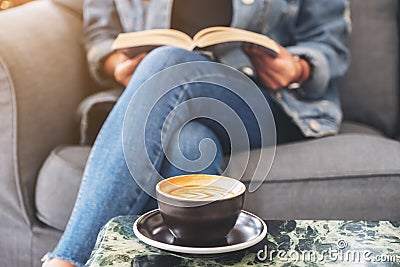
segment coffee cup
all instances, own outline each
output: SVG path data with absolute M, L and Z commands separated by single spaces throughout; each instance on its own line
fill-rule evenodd
M 245 185 L 238 180 L 226 177 L 214 175 L 196 174 L 192 174 L 169 178 L 158 183 L 156 187 L 157 199 L 161 215 L 166 225 L 179 242 L 192 246 L 216 245 L 226 242 L 225 238 L 229 232 L 234 226 L 243 206 L 244 201 Z

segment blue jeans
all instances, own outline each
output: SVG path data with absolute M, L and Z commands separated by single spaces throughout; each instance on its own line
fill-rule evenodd
M 55 257 L 63 259 L 79 266 L 84 265 L 90 255 L 100 228 L 108 221 L 115 216 L 131 214 L 140 214 L 147 210 L 156 207 L 156 202 L 140 189 L 132 177 L 125 161 L 122 143 L 122 134 L 124 115 L 133 96 L 146 79 L 167 67 L 186 62 L 195 61 L 208 61 L 206 57 L 193 52 L 169 47 L 162 47 L 152 51 L 139 65 L 130 83 L 107 119 L 97 138 L 90 155 L 84 174 L 75 206 L 67 226 L 63 235 L 54 251 L 48 254 L 50 258 Z M 227 89 L 214 85 L 193 84 L 178 87 L 170 92 L 157 104 L 157 112 L 152 114 L 146 127 L 146 141 L 149 145 L 148 156 L 155 167 L 164 178 L 188 173 L 169 162 L 162 154 L 160 138 L 164 120 L 174 107 L 183 101 L 201 96 L 212 97 L 226 103 L 239 113 L 250 135 L 249 139 L 251 147 L 259 147 L 258 126 L 248 109 L 239 99 L 228 95 Z M 216 144 L 216 155 L 213 161 L 202 173 L 213 174 L 221 174 L 221 164 L 224 153 L 229 153 L 229 139 L 221 126 L 206 119 L 196 119 L 186 124 L 180 133 L 179 144 L 168 144 L 168 151 L 171 161 L 175 163 L 174 155 L 181 153 L 189 160 L 194 160 L 200 157 L 199 145 L 201 140 L 210 139 Z M 286 133 L 291 133 L 279 142 L 296 140 L 302 138 L 300 132 L 282 112 L 272 104 L 271 108 L 275 116 L 281 116 L 277 125 L 278 139 Z M 147 175 L 147 170 L 140 163 L 141 155 L 137 155 L 136 174 L 141 175 Z M 131 145 L 135 145 L 135 133 L 141 129 L 128 129 L 132 136 Z M 141 106 L 138 106 L 136 112 L 141 112 Z M 174 131 L 173 127 L 167 127 L 170 131 Z

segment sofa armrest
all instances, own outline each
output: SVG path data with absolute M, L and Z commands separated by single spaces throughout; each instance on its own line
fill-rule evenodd
M 36 1 L 25 5 L 0 13 L 0 24 L 3 28 L 0 32 L 0 221 L 3 216 L 24 216 L 25 221 L 29 224 L 34 220 L 34 189 L 38 172 L 45 159 L 52 149 L 61 144 L 73 144 L 78 142 L 79 128 L 75 116 L 77 107 L 82 99 L 93 92 L 94 87 L 87 70 L 85 54 L 81 45 L 82 23 L 80 16 L 69 10 L 50 1 Z
M 101 127 L 112 108 L 118 100 L 121 95 L 123 91 L 123 88 L 114 88 L 99 92 L 90 96 L 86 97 L 80 104 L 77 111 L 77 115 L 80 122 L 80 140 L 79 144 L 83 146 L 92 145 L 94 140 L 98 133 L 98 131 L 95 132 L 94 136 L 90 136 L 89 129 L 90 113 L 94 110 L 95 106 L 101 106 L 106 108 L 105 115 L 99 126 L 101 129 Z

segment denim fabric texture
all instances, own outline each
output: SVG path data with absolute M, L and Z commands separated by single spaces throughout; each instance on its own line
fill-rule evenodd
M 314 67 L 312 77 L 299 88 L 293 92 L 286 88 L 279 90 L 273 98 L 297 124 L 306 137 L 318 137 L 336 134 L 339 129 L 342 116 L 335 79 L 344 74 L 348 67 L 350 59 L 349 53 L 344 43 L 351 30 L 351 26 L 348 9 L 350 4 L 345 0 L 257 0 L 253 1 L 233 0 L 233 16 L 231 27 L 246 29 L 269 36 L 287 49 L 293 54 L 306 57 Z M 84 40 L 91 72 L 98 82 L 106 87 L 114 84 L 110 78 L 105 77 L 101 70 L 103 60 L 111 51 L 111 45 L 115 37 L 121 32 L 137 31 L 157 28 L 162 29 L 170 27 L 171 15 L 173 0 L 109 0 L 103 1 L 85 0 L 84 18 L 85 28 L 85 36 Z M 241 44 L 235 43 L 219 44 L 211 49 L 217 61 L 240 70 L 254 67 L 241 49 Z

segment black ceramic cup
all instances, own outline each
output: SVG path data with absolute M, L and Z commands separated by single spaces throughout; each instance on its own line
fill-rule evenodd
M 210 246 L 222 244 L 226 242 L 225 237 L 234 226 L 243 206 L 244 201 L 245 185 L 238 180 L 222 176 L 197 174 L 173 177 L 159 182 L 156 187 L 157 199 L 161 215 L 165 223 L 170 230 L 180 243 L 191 246 Z

